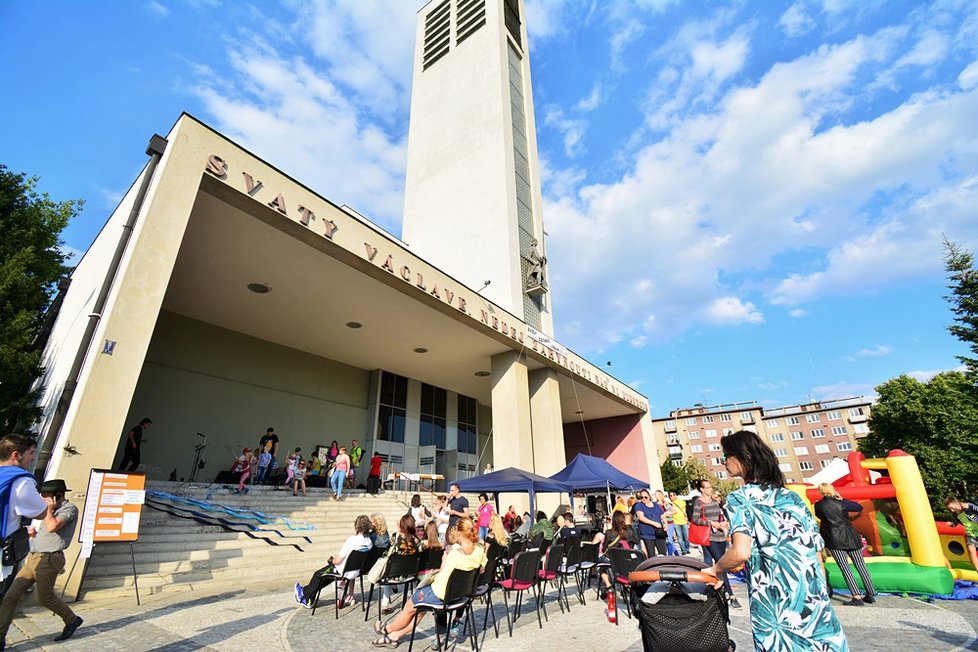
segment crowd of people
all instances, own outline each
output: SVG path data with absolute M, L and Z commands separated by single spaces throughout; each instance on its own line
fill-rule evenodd
M 335 500 L 341 500 L 344 490 L 359 487 L 375 493 L 379 490 L 383 459 L 376 451 L 369 461 L 369 467 L 365 485 L 357 479 L 365 451 L 354 439 L 348 448 L 334 439 L 329 446 L 306 458 L 301 447 L 297 446 L 289 450 L 280 464 L 278 455 L 280 440 L 273 427 L 269 427 L 255 448 L 245 447 L 234 459 L 230 469 L 237 481 L 236 493 L 247 493 L 250 485 L 280 485 L 292 489 L 293 495 L 306 495 L 311 478 L 320 477 L 327 478 Z M 134 435 L 135 427 L 128 437 L 138 439 L 141 432 Z

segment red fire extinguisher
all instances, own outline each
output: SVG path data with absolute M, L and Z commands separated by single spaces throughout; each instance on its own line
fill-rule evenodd
M 607 618 L 610 623 L 616 623 L 616 594 L 613 589 L 608 592 L 608 598 L 607 596 L 608 603 L 607 614 Z

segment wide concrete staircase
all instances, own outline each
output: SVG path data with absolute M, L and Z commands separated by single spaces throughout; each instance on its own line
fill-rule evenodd
M 353 520 L 360 514 L 382 513 L 393 530 L 408 507 L 390 492 L 374 496 L 360 492 L 345 494 L 343 501 L 333 501 L 329 489 L 309 488 L 308 497 L 292 496 L 291 491 L 253 486 L 247 494 L 238 495 L 219 485 L 191 485 L 151 481 L 141 516 L 139 540 L 133 546 L 140 595 L 202 588 L 201 585 L 248 585 L 280 580 L 285 588 L 323 566 L 330 555 L 335 554 L 353 531 Z M 82 598 L 87 601 L 134 595 L 133 561 L 128 543 L 96 544 L 84 580 Z M 255 510 L 274 519 L 272 523 L 260 524 L 248 513 L 235 510 Z M 172 495 L 174 499 L 159 496 Z

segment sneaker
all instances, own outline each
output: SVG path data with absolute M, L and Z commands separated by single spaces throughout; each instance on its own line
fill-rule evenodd
M 294 597 L 296 602 L 303 605 L 305 601 L 304 596 L 304 592 L 301 583 L 297 582 L 294 587 Z
M 855 598 L 843 603 L 844 605 L 849 606 L 864 606 L 864 600 L 860 598 Z
M 69 639 L 83 622 L 81 617 L 76 616 L 76 618 L 70 623 L 65 626 L 61 634 L 53 639 L 56 641 L 61 641 Z
M 447 637 L 447 641 L 453 640 L 458 641 L 462 636 L 462 621 L 458 621 L 453 623 L 450 629 Z
M 737 609 L 741 609 L 742 605 L 736 597 L 731 595 L 728 601 L 731 607 Z
M 869 604 L 873 604 L 877 601 L 876 600 L 875 596 L 871 595 L 866 595 L 863 599 L 865 603 Z
M 388 613 L 390 609 L 390 600 L 384 596 L 381 601 L 381 609 L 382 613 Z

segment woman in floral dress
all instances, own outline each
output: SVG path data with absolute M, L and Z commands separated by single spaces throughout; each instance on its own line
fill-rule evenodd
M 774 454 L 754 432 L 741 431 L 722 438 L 726 467 L 731 476 L 743 478 L 745 485 L 729 494 L 727 505 L 730 517 L 731 547 L 707 572 L 716 575 L 746 563 L 752 627 L 756 650 L 763 652 L 849 652 L 848 644 L 840 623 L 831 606 L 819 553 L 823 544 L 813 517 L 803 501 L 796 493 L 784 487 L 785 480 Z

